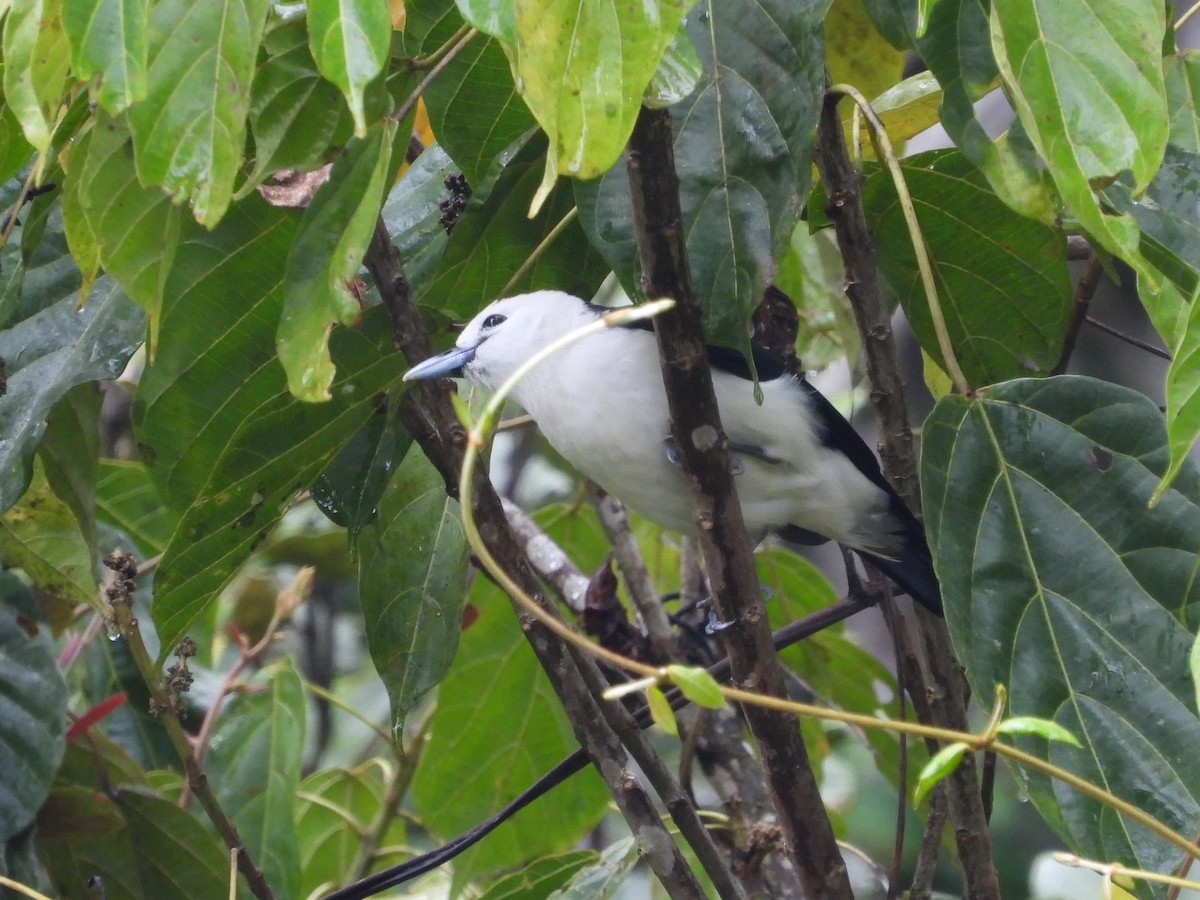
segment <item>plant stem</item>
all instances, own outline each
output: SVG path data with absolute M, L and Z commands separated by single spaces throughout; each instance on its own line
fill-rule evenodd
M 173 748 L 184 767 L 188 784 L 226 845 L 236 856 L 238 869 L 245 878 L 252 893 L 260 900 L 274 900 L 275 896 L 263 873 L 252 860 L 235 826 L 218 802 L 203 770 L 195 756 L 165 688 L 161 677 L 143 642 L 137 620 L 133 615 L 131 607 L 132 578 L 136 573 L 136 565 L 128 554 L 112 554 L 104 563 L 121 577 L 107 590 L 114 619 L 138 670 L 151 695 L 153 707 Z

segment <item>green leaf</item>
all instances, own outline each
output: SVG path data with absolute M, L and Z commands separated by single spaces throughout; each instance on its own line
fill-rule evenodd
M 420 293 L 421 304 L 467 318 L 493 298 L 545 288 L 559 289 L 590 299 L 606 276 L 608 268 L 591 247 L 579 225 L 571 221 L 546 252 L 539 256 L 535 264 L 505 292 L 506 285 L 541 243 L 572 210 L 572 195 L 565 185 L 557 187 L 532 220 L 528 216 L 529 203 L 539 185 L 544 165 L 545 141 L 539 137 L 527 143 L 505 169 L 482 203 L 474 197 L 452 232 L 436 276 Z
M 641 858 L 639 843 L 631 836 L 615 842 L 606 848 L 597 862 L 578 871 L 565 886 L 550 895 L 550 900 L 607 900 L 618 893 Z
M 1191 650 L 1189 657 L 1189 667 L 1195 687 L 1195 704 L 1198 714 L 1200 714 L 1200 633 L 1198 633 Z
M 459 171 L 438 143 L 425 148 L 414 163 L 406 169 L 388 196 L 382 212 L 385 225 L 405 264 L 405 276 L 414 292 L 420 294 L 439 261 L 447 242 L 447 236 L 442 221 L 444 212 L 439 205 L 450 196 L 445 180 Z
M 1043 738 L 1050 741 L 1057 741 L 1067 743 L 1077 747 L 1082 746 L 1076 738 L 1071 733 L 1055 722 L 1047 719 L 1030 716 L 1019 716 L 1003 720 L 997 727 L 997 732 L 1003 734 L 1028 734 Z
M 351 294 L 347 282 L 357 274 L 372 235 L 383 197 L 396 123 L 390 120 L 373 128 L 365 138 L 352 142 L 346 153 L 334 165 L 329 179 L 318 191 L 304 213 L 285 268 L 284 305 L 276 342 L 279 357 L 287 374 L 289 390 L 300 400 L 315 402 L 328 401 L 335 371 L 329 352 L 329 337 L 334 324 L 351 325 L 360 313 L 360 305 Z
M 413 439 L 398 417 L 398 403 L 391 399 L 386 409 L 380 410 L 365 424 L 314 482 L 310 490 L 314 502 L 331 521 L 346 528 L 353 551 L 360 531 L 377 518 L 379 502 L 392 477 L 393 472 L 403 459 Z
M 227 211 L 242 160 L 256 56 L 263 31 L 270 0 L 165 0 L 155 5 L 150 16 L 150 63 L 146 98 L 128 110 L 139 180 L 147 186 L 160 186 L 177 200 L 189 200 L 198 222 L 213 228 Z
M 501 47 L 495 40 L 478 37 L 461 50 L 423 93 L 432 128 L 440 143 L 458 164 L 471 185 L 481 185 L 503 154 L 532 131 L 536 122 L 514 87 L 511 69 Z
M 126 823 L 143 896 L 171 897 L 192 896 L 220 896 L 228 891 L 230 863 L 224 845 L 195 815 L 179 808 L 175 802 L 145 790 L 127 789 L 118 792 L 117 804 Z
M 926 33 L 917 37 L 917 7 L 907 0 L 864 0 L 877 27 L 895 46 L 914 50 L 921 57 L 944 90 L 940 118 L 950 137 L 965 156 L 983 171 L 996 194 L 1010 207 L 1047 225 L 1054 223 L 1057 205 L 1036 158 L 1016 126 L 1006 140 L 993 141 L 977 117 L 974 104 L 997 86 L 999 72 L 992 49 L 988 18 L 988 4 L 983 0 L 942 0 L 931 9 Z
M 253 859 L 261 867 L 268 883 L 282 896 L 297 896 L 299 873 L 299 851 L 294 823 L 304 745 L 306 704 L 302 681 L 289 660 L 285 659 L 273 665 L 257 680 L 262 689 L 233 696 L 219 717 L 213 731 L 205 764 L 219 803 L 234 822 Z
M 703 67 L 692 41 L 685 28 L 681 26 L 666 48 L 655 72 L 643 95 L 643 104 L 650 108 L 665 108 L 681 102 L 696 89 L 704 73 Z
M 107 272 L 117 279 L 131 298 L 146 310 L 150 325 L 150 349 L 155 350 L 165 283 L 178 247 L 184 212 L 167 194 L 155 187 L 142 187 L 134 166 L 131 140 L 124 126 L 101 116 L 78 150 L 82 164 L 72 177 L 87 230 L 97 243 L 100 261 Z
M 150 0 L 63 0 L 62 25 L 70 43 L 73 74 L 82 81 L 97 77 L 98 87 L 93 91 L 96 102 L 111 115 L 117 115 L 147 94 L 147 34 Z
M 516 43 L 507 47 L 525 101 L 550 139 L 551 155 L 557 173 L 591 179 L 602 174 L 620 159 L 640 108 L 642 96 L 689 5 L 682 0 L 656 0 L 620 7 L 607 0 L 544 0 L 538 3 L 515 3 Z
M 810 151 L 824 85 L 820 32 L 825 3 L 815 0 L 798 3 L 791 0 L 703 0 L 687 17 L 687 30 L 705 67 L 705 76 L 695 92 L 672 112 L 674 144 L 689 261 L 695 293 L 705 303 L 705 330 L 710 341 L 748 350 L 748 320 L 775 271 L 773 256 L 789 240 L 811 177 Z M 598 181 L 574 183 L 581 224 L 631 296 L 638 296 L 637 256 L 630 210 L 630 192 L 623 162 Z
M 853 372 L 858 370 L 860 338 L 845 289 L 844 265 L 831 228 L 810 234 L 807 223 L 802 222 L 794 229 L 789 248 L 779 260 L 775 286 L 791 298 L 803 298 L 797 307 L 800 318 L 796 349 L 807 370 L 820 370 L 845 358 Z
M 177 519 L 159 498 L 145 465 L 139 462 L 107 459 L 101 461 L 96 487 L 96 514 L 101 521 L 123 532 L 136 542 L 138 550 L 147 558 L 163 553 L 177 525 Z
M 1189 458 L 1200 432 L 1200 299 L 1195 292 L 1186 308 L 1188 318 L 1172 355 L 1166 378 L 1166 402 L 1165 411 L 1168 439 L 1171 452 L 1171 461 L 1160 482 L 1156 496 L 1163 491 L 1177 475 Z M 1178 306 L 1184 306 L 1182 299 L 1172 290 L 1166 290 Z
M 142 896 L 130 838 L 126 825 L 114 800 L 101 791 L 76 786 L 59 785 L 50 795 L 38 813 L 38 846 L 39 856 L 53 881 L 62 891 L 62 896 L 79 896 L 79 886 L 87 884 L 90 878 L 101 879 L 108 897 L 133 898 Z
M 678 736 L 678 729 L 673 710 L 663 691 L 657 685 L 650 685 L 645 692 L 650 715 L 654 723 L 669 734 Z
M 890 718 L 900 717 L 894 674 L 888 668 L 858 644 L 855 636 L 842 625 L 825 629 L 805 640 L 780 651 L 780 658 L 825 703 L 835 708 Z M 840 598 L 827 578 L 814 564 L 794 553 L 780 548 L 767 548 L 755 554 L 759 577 L 771 599 L 765 604 L 772 629 L 776 629 L 835 603 Z M 860 733 L 860 738 L 872 751 L 878 771 L 894 784 L 901 784 L 901 763 L 897 736 L 889 732 L 869 729 Z M 914 776 L 917 755 L 910 752 L 908 762 Z M 818 728 L 822 746 L 829 742 Z
M 63 896 L 81 896 L 80 890 L 93 876 L 103 879 L 107 897 L 145 897 L 224 896 L 228 890 L 228 858 L 220 840 L 191 813 L 180 809 L 177 804 L 145 788 L 119 788 L 112 797 L 114 784 L 105 784 L 106 791 L 59 785 L 38 815 L 38 848 Z
M 93 555 L 70 507 L 55 495 L 45 477 L 40 458 L 35 460 L 32 480 L 29 489 L 18 503 L 8 509 L 0 519 L 0 552 L 6 565 L 23 569 L 40 593 L 43 612 L 55 630 L 60 630 L 71 620 L 73 608 L 82 603 L 101 611 L 100 595 L 92 572 Z
M 516 44 L 516 2 L 495 2 L 495 0 L 456 0 L 458 8 L 466 22 L 484 34 L 499 38 L 508 48 Z
M 1140 231 L 1140 249 L 1143 256 L 1172 281 L 1184 297 L 1190 297 L 1200 283 L 1200 210 L 1197 203 L 1196 173 L 1200 164 L 1200 154 L 1171 145 L 1166 148 L 1162 165 L 1144 191 L 1138 192 L 1126 173 L 1101 193 L 1105 201 L 1118 211 L 1132 217 Z M 1146 306 L 1156 328 L 1170 345 L 1176 338 L 1177 314 L 1184 304 L 1178 300 L 1165 303 L 1148 302 Z
M 1170 118 L 1169 145 L 1195 153 L 1200 152 L 1200 75 L 1200 54 L 1193 50 L 1181 50 L 1176 53 L 1165 57 L 1163 61 L 1165 87 Z
M 873 25 L 862 0 L 834 0 L 825 16 L 823 24 L 824 40 L 831 84 L 850 83 L 869 99 L 877 97 L 900 80 L 904 67 L 904 54 L 892 47 Z
M 311 896 L 318 888 L 344 882 L 361 850 L 363 836 L 388 802 L 386 778 L 391 778 L 386 765 L 380 759 L 371 759 L 351 770 L 325 769 L 311 774 L 299 785 L 296 824 L 301 870 L 300 886 L 297 896 Z M 386 848 L 405 845 L 406 830 L 404 817 L 395 816 L 379 843 Z
M 1160 278 L 1139 252 L 1139 228 L 1129 216 L 1114 216 L 1103 210 L 1093 190 L 1128 169 L 1138 190 L 1151 180 L 1162 158 L 1169 130 L 1161 54 L 1165 26 L 1163 5 L 1155 0 L 1129 0 L 1119 6 L 1062 4 L 1044 10 L 1033 0 L 1005 0 L 991 6 L 992 46 L 1011 100 L 1033 146 L 1042 156 L 1064 202 L 1093 239 L 1135 268 L 1155 288 Z
M 102 393 L 96 384 L 84 384 L 73 387 L 51 411 L 43 439 L 38 451 L 51 489 L 69 507 L 91 557 L 95 557 L 96 539 L 95 509 L 97 472 L 99 460 Z
M 688 700 L 706 708 L 718 709 L 726 704 L 717 682 L 705 669 L 693 666 L 669 665 L 667 669 L 671 679 Z
M 500 879 L 493 884 L 480 896 L 479 900 L 544 900 L 563 885 L 585 866 L 596 863 L 599 859 L 599 854 L 589 850 L 570 852 L 542 858 L 515 872 Z
M 134 420 L 145 461 L 165 503 L 182 517 L 156 577 L 154 615 L 165 647 L 173 646 L 279 518 L 295 493 L 310 482 L 374 410 L 374 395 L 396 381 L 406 364 L 393 348 L 383 309 L 367 310 L 361 330 L 338 328 L 332 336 L 331 349 L 339 370 L 329 404 L 301 404 L 287 390 L 285 374 L 274 358 L 273 340 L 281 312 L 283 264 L 295 234 L 295 217 L 252 196 L 236 206 L 217 229 L 209 234 L 188 223 L 166 286 L 159 353 L 143 375 L 135 402 Z
M 460 631 L 469 554 L 457 502 L 446 496 L 443 479 L 418 447 L 411 449 L 382 497 L 377 525 L 363 536 L 360 546 L 361 559 L 358 583 L 368 645 L 375 666 L 389 693 L 394 727 L 400 729 L 407 713 L 426 692 L 440 682 L 454 657 Z
M 927 526 L 945 598 L 947 623 L 974 692 L 984 709 L 994 704 L 994 684 L 1007 684 L 1011 714 L 1051 719 L 1080 740 L 1083 750 L 1033 737 L 1019 738 L 1018 745 L 1128 800 L 1178 831 L 1189 831 L 1200 814 L 1200 760 L 1195 752 L 1200 733 L 1187 661 L 1200 613 L 1200 584 L 1196 579 L 1200 547 L 1200 479 L 1189 465 L 1153 509 L 1147 505 L 1169 460 L 1162 416 L 1151 401 L 1127 389 L 1085 378 L 1022 380 L 990 388 L 973 401 L 956 395 L 941 399 L 925 425 L 921 475 Z M 1024 773 L 1030 796 L 1050 824 L 1078 853 L 1094 858 L 1125 859 L 1142 868 L 1165 872 L 1177 865 L 1177 851 L 1080 794 L 1060 790 L 1042 776 Z
M 893 146 L 901 146 L 903 142 L 936 124 L 938 120 L 938 112 L 944 98 L 941 86 L 930 72 L 924 71 L 894 84 L 872 101 L 871 106 L 880 119 Z M 864 159 L 875 159 L 874 146 L 869 137 L 866 121 L 860 123 L 860 137 Z M 852 139 L 852 109 L 847 103 L 843 108 L 843 125 L 848 146 Z
M 64 298 L 0 334 L 0 357 L 6 361 L 7 391 L 0 399 L 0 433 L 6 437 L 0 444 L 0 512 L 8 508 L 21 496 L 31 476 L 32 458 L 44 432 L 47 417 L 52 407 L 75 384 L 117 376 L 144 334 L 144 316 L 109 279 L 99 279 L 81 310 L 75 297 Z M 54 284 L 40 287 L 54 293 Z
M 954 742 L 945 746 L 940 750 L 926 763 L 921 772 L 914 790 L 913 805 L 918 806 L 937 783 L 954 771 L 957 767 L 963 755 L 968 749 L 967 745 L 960 742 Z
M 470 600 L 481 615 L 462 636 L 455 662 L 439 689 L 437 709 L 431 723 L 431 735 L 413 782 L 413 802 L 424 825 L 436 835 L 449 837 L 471 827 L 496 810 L 577 747 L 574 735 L 504 596 L 485 579 L 475 579 Z M 570 849 L 593 825 L 607 803 L 607 795 L 593 772 L 582 772 L 555 789 L 553 798 L 542 798 L 493 833 L 484 842 L 458 859 L 456 878 L 514 865 L 540 855 Z
M 60 784 L 69 784 L 82 786 L 102 792 L 106 786 L 147 785 L 146 773 L 123 747 L 93 727 L 85 740 L 73 740 L 68 743 L 61 767 L 56 774 L 56 781 Z
M 65 91 L 70 60 L 69 49 L 62 22 L 62 0 L 27 0 L 13 5 L 4 20 L 3 45 L 4 72 L 3 85 L 6 102 L 20 123 L 26 139 L 38 150 L 45 151 L 49 148 L 56 113 Z
M 354 120 L 356 135 L 364 137 L 367 131 L 364 103 L 365 87 L 382 72 L 389 53 L 392 30 L 387 4 L 381 0 L 311 0 L 307 5 L 309 38 L 311 53 L 321 74 L 340 89 L 347 99 Z
M 335 150 L 348 140 L 353 130 L 353 121 L 341 93 L 335 85 L 321 77 L 308 45 L 309 37 L 305 18 L 296 18 L 270 31 L 264 39 L 263 48 L 267 55 L 254 76 L 249 113 L 249 124 L 254 143 L 253 169 L 238 192 L 235 200 L 245 196 L 272 173 L 289 168 L 308 171 L 327 161 Z
M 57 664 L 54 643 L 48 629 L 29 618 L 7 602 L 0 602 L 0 842 L 4 843 L 29 826 L 49 792 L 65 748 L 67 688 Z
M 35 150 L 26 139 L 20 124 L 10 104 L 0 97 L 0 183 L 17 174 L 29 161 Z M 3 86 L 3 61 L 0 61 L 0 86 Z M 0 322 L 4 321 L 0 304 Z
M 905 159 L 902 167 L 933 268 L 940 303 L 958 360 L 970 384 L 978 386 L 1025 375 L 1049 373 L 1061 354 L 1072 295 L 1064 232 L 1022 218 L 997 198 L 977 169 L 957 151 L 933 151 Z M 880 271 L 899 297 L 923 349 L 941 363 L 941 355 L 912 244 L 890 173 L 877 168 L 863 188 L 863 199 L 876 243 Z

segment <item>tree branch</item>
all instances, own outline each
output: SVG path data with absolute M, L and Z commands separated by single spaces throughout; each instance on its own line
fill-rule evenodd
M 673 838 L 669 834 L 644 788 L 628 768 L 628 759 L 619 739 L 605 719 L 601 701 L 591 693 L 576 661 L 565 645 L 538 621 L 517 611 L 521 626 L 561 702 L 576 735 L 635 835 L 647 842 L 644 858 L 672 897 L 703 897 L 702 891 Z M 466 438 L 449 401 L 450 388 L 444 380 L 421 381 L 404 393 L 400 406 L 402 420 L 445 481 L 448 494 L 456 497 Z M 396 346 L 411 361 L 432 355 L 432 344 L 404 280 L 399 255 L 380 218 L 365 261 L 391 315 Z M 475 520 L 486 547 L 523 589 L 546 609 L 553 612 L 508 524 L 499 499 L 484 473 L 477 470 L 471 498 Z
M 871 401 L 881 424 L 880 449 L 884 470 L 914 512 L 920 510 L 915 454 L 893 336 L 876 269 L 874 248 L 860 196 L 861 174 L 854 169 L 847 154 L 837 111 L 839 96 L 832 93 L 826 96 L 813 154 L 829 200 L 828 212 L 834 225 L 846 272 L 846 291 L 854 309 L 864 348 L 872 386 Z M 944 621 L 918 607 L 918 627 L 932 683 L 928 685 L 918 665 L 906 673 L 915 707 L 924 721 L 957 730 L 965 730 L 968 691 L 962 670 L 954 655 Z M 1001 897 L 972 754 L 965 754 L 962 763 L 948 779 L 948 802 L 968 896 L 982 900 Z
M 772 644 L 752 555 L 732 481 L 728 443 L 723 431 L 713 392 L 701 324 L 702 309 L 692 290 L 686 257 L 669 113 L 643 108 L 635 125 L 627 158 L 644 295 L 651 298 L 672 297 L 678 305 L 654 321 L 673 431 L 692 494 L 700 541 L 717 614 L 733 625 L 722 632 L 736 683 L 774 696 L 785 697 L 782 672 Z M 846 868 L 835 841 L 796 722 L 792 716 L 757 707 L 743 710 L 762 759 L 776 812 L 808 896 L 815 898 L 851 898 Z

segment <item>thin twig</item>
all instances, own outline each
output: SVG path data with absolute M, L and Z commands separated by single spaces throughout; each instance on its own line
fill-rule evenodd
M 469 28 L 443 51 L 439 51 L 442 55 L 412 91 L 398 110 L 391 118 L 397 122 L 403 122 L 409 113 L 419 100 L 424 90 L 455 58 L 458 54 L 479 33 L 473 28 Z
M 1088 318 L 1088 310 L 1103 271 L 1099 256 L 1093 253 L 1088 259 L 1076 283 L 1073 295 L 1072 306 L 1061 353 L 1058 361 L 1050 371 L 1049 375 L 1060 375 L 1065 373 L 1076 344 L 1078 334 L 1083 324 Z
M 930 796 L 929 810 L 908 893 L 909 900 L 927 900 L 931 897 L 934 877 L 936 872 L 943 832 L 948 814 L 946 792 L 948 785 L 944 782 L 936 786 Z
M 275 896 L 263 873 L 252 860 L 236 827 L 220 805 L 201 766 L 193 754 L 189 741 L 175 712 L 174 704 L 165 689 L 162 678 L 147 650 L 131 606 L 137 567 L 131 555 L 114 552 L 104 561 L 114 574 L 107 579 L 110 583 L 106 591 L 116 624 L 142 679 L 150 693 L 152 706 L 173 748 L 184 767 L 188 784 L 226 845 L 236 857 L 238 869 L 245 878 L 250 891 L 260 900 L 274 900 Z
M 526 258 L 509 279 L 499 293 L 498 297 L 506 297 L 515 285 L 532 270 L 541 257 L 554 242 L 578 216 L 578 207 L 573 207 L 562 218 L 542 239 Z
M 1159 358 L 1169 362 L 1173 359 L 1170 353 L 1159 347 L 1141 340 L 1093 317 L 1089 314 L 1086 318 L 1087 323 L 1129 344 L 1145 351 Z
M 621 501 L 589 481 L 587 485 L 587 497 L 596 510 L 613 551 L 613 556 L 622 575 L 630 598 L 641 619 L 650 646 L 661 661 L 682 660 L 676 637 L 632 533 L 627 512 Z

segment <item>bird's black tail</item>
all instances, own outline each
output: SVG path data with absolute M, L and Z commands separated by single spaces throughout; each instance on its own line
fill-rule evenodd
M 908 532 L 900 559 L 889 559 L 858 551 L 867 560 L 895 582 L 916 600 L 940 617 L 944 615 L 941 594 L 928 546 L 918 524 L 913 521 L 917 530 Z

